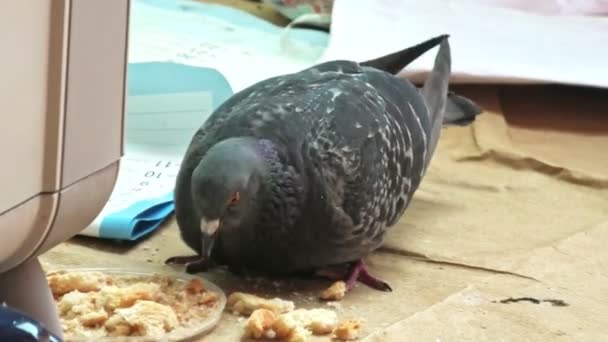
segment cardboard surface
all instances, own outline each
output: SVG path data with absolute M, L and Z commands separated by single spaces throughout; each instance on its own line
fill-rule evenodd
M 465 86 L 456 90 L 477 100 L 487 111 L 470 127 L 445 129 L 430 169 L 406 214 L 391 231 L 384 247 L 369 258 L 371 270 L 389 282 L 395 292 L 381 293 L 360 285 L 336 307 L 340 319 L 359 317 L 365 320 L 363 336 L 370 341 L 454 341 L 458 340 L 527 341 L 600 341 L 608 335 L 608 250 L 605 246 L 608 239 L 608 114 L 608 91 L 561 87 L 541 87 Z M 135 267 L 146 264 L 161 264 L 169 256 L 190 252 L 179 239 L 175 222 L 172 218 L 162 229 L 138 245 L 123 244 L 87 238 L 77 238 L 60 245 L 42 257 L 46 264 Z M 202 275 L 214 281 L 228 293 L 238 290 L 295 300 L 298 306 L 328 307 L 316 299 L 318 292 L 331 283 L 317 279 L 241 279 L 220 270 Z M 235 316 L 226 312 L 220 324 L 204 341 L 240 341 L 242 331 Z M 516 302 L 499 302 L 520 297 L 525 299 Z

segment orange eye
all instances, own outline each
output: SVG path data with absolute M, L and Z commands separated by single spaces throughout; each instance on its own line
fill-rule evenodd
M 232 204 L 233 204 L 237 203 L 240 199 L 240 193 L 238 192 L 234 192 L 236 193 L 233 193 L 231 198 L 230 199 L 229 203 Z

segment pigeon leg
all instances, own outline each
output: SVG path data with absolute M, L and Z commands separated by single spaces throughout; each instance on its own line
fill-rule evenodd
M 364 262 L 360 259 L 352 263 L 346 281 L 346 288 L 348 292 L 353 289 L 357 281 L 358 281 L 374 289 L 387 292 L 391 292 L 392 290 L 388 283 L 370 274 Z
M 211 265 L 210 261 L 204 258 L 199 255 L 192 255 L 190 256 L 176 256 L 168 258 L 165 262 L 165 264 L 170 264 L 185 265 L 186 272 L 190 274 L 197 273 L 208 270 Z
M 353 289 L 356 282 L 358 281 L 374 289 L 387 292 L 392 292 L 392 289 L 388 283 L 370 274 L 363 260 L 358 260 L 352 264 L 346 283 L 347 292 Z
M 202 258 L 198 255 L 191 255 L 189 256 L 176 256 L 166 259 L 165 264 L 171 264 L 184 265 L 188 263 L 197 261 L 198 260 Z
M 345 271 L 330 268 L 326 269 L 321 269 L 315 272 L 316 275 L 333 280 L 344 280 L 346 283 L 346 288 L 347 292 L 353 289 L 357 281 L 358 281 L 374 289 L 391 293 L 392 289 L 388 283 L 370 274 L 363 260 L 359 260 L 350 264 L 349 269 Z

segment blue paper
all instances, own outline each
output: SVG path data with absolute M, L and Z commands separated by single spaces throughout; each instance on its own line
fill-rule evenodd
M 138 202 L 126 209 L 116 212 L 104 217 L 101 223 L 99 233 L 101 237 L 125 240 L 137 240 L 159 227 L 174 211 L 173 193 L 169 193 L 165 197 Z
M 144 62 L 142 63 L 130 63 L 128 66 L 128 79 L 127 92 L 128 96 L 190 92 L 201 91 L 208 91 L 212 95 L 213 105 L 216 108 L 233 94 L 231 87 L 223 75 L 216 70 L 202 67 L 196 67 L 169 62 Z

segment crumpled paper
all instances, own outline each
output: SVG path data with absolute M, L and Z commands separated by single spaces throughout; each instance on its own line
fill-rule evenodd
M 503 87 L 473 86 L 461 90 L 478 101 L 487 111 L 469 128 L 446 129 L 441 140 L 439 151 L 412 206 L 388 238 L 387 250 L 435 265 L 443 265 L 448 272 L 459 273 L 458 269 L 486 272 L 487 278 L 471 281 L 466 286 L 424 309 L 401 319 L 384 329 L 376 330 L 369 339 L 375 341 L 396 341 L 401 340 L 434 341 L 474 340 L 479 341 L 598 341 L 608 337 L 608 303 L 603 299 L 608 291 L 608 253 L 604 246 L 608 236 L 608 103 L 604 100 L 608 92 L 599 90 L 556 86 Z

